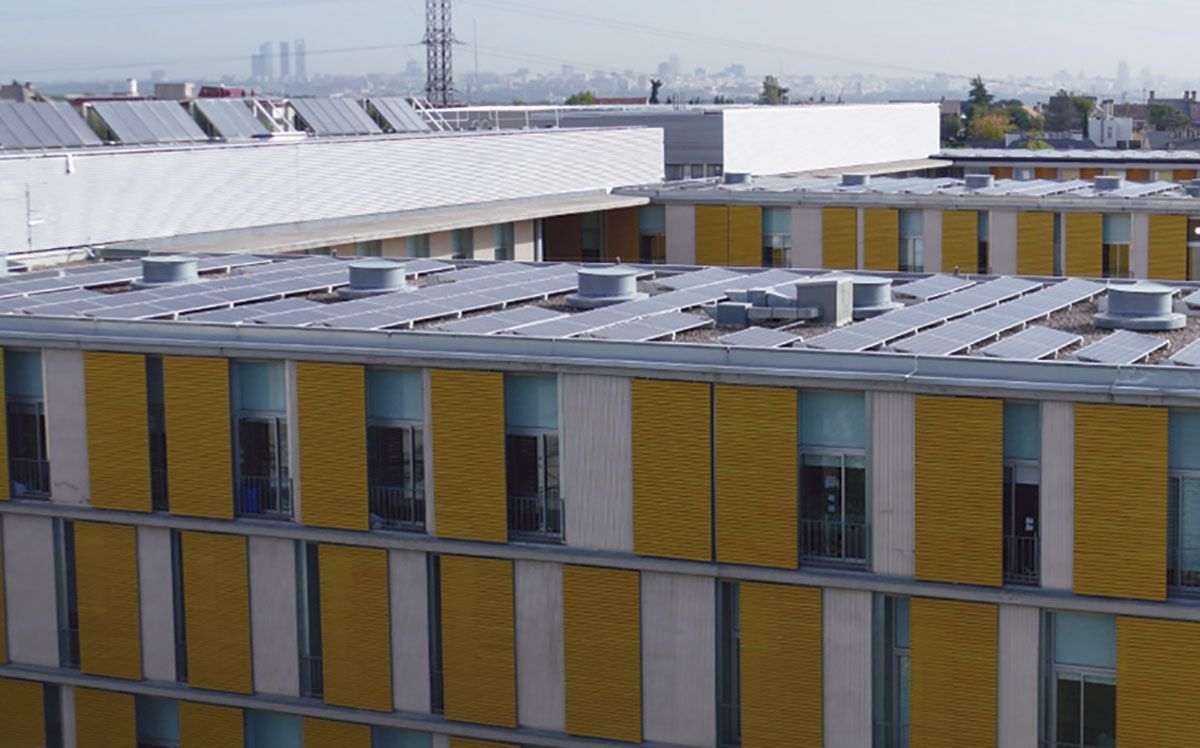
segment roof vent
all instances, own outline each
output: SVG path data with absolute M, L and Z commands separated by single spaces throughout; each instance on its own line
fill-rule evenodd
M 348 264 L 349 274 L 349 286 L 339 289 L 338 293 L 341 298 L 351 299 L 409 290 L 405 280 L 405 264 L 382 259 L 354 260 Z
M 847 173 L 841 175 L 841 186 L 845 187 L 858 186 L 866 186 L 870 184 L 870 174 L 855 174 Z
M 637 270 L 631 267 L 618 265 L 619 266 L 581 267 L 578 271 L 578 293 L 569 295 L 566 300 L 567 304 L 573 308 L 590 309 L 643 298 L 648 295 L 637 291 Z
M 174 255 L 150 256 L 142 258 L 142 278 L 136 281 L 134 285 L 138 287 L 146 287 L 190 283 L 199 281 L 198 260 L 193 257 Z
M 858 320 L 872 317 L 901 308 L 903 304 L 894 301 L 892 295 L 892 279 L 874 276 L 866 276 L 854 275 L 853 280 L 853 319 Z
M 1098 328 L 1136 330 L 1170 330 L 1182 328 L 1186 322 L 1185 314 L 1173 312 L 1173 297 L 1176 289 L 1155 283 L 1140 282 L 1128 285 L 1109 286 L 1107 297 L 1107 308 L 1094 316 L 1094 323 Z
M 967 189 L 976 190 L 989 188 L 994 186 L 995 182 L 995 177 L 991 174 L 969 174 L 964 177 L 964 184 Z
M 1096 191 L 1110 191 L 1120 189 L 1124 184 L 1124 179 L 1119 176 L 1096 176 L 1093 182 L 1093 186 Z
M 734 172 L 726 172 L 723 177 L 724 184 L 748 184 L 752 182 L 752 176 L 750 173 Z

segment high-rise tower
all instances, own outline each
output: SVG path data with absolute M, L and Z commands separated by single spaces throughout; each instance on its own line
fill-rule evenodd
M 423 42 L 427 48 L 427 74 L 426 97 L 434 106 L 445 106 L 451 103 L 453 99 L 452 47 L 455 41 L 451 25 L 451 0 L 426 0 L 426 32 Z

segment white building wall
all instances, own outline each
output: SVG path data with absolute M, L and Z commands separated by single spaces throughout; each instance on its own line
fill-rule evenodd
M 1039 613 L 1037 608 L 1000 604 L 998 617 L 999 653 L 997 724 L 998 748 L 1026 748 L 1038 744 L 1038 711 L 1040 634 Z
M 874 392 L 869 394 L 870 436 L 869 452 L 870 474 L 872 568 L 876 573 L 906 576 L 914 575 L 915 493 L 914 483 L 915 471 L 915 400 L 912 394 L 898 392 Z
M 696 261 L 695 234 L 695 209 L 694 205 L 668 204 L 665 208 L 666 236 L 666 263 L 674 265 L 694 265 Z
M 641 572 L 642 621 L 643 723 L 644 741 L 711 748 L 716 745 L 715 684 L 715 584 L 711 578 L 651 572 Z
M 3 519 L 3 559 L 5 619 L 9 662 L 57 668 L 59 664 L 57 612 L 53 532 L 53 520 L 47 517 L 6 514 Z
M 1149 278 L 1149 255 L 1150 213 L 1133 212 L 1131 216 L 1131 239 L 1129 260 L 1131 272 L 1135 278 L 1144 279 Z
M 566 520 L 566 543 L 573 547 L 610 551 L 633 552 L 632 452 L 631 435 L 631 388 L 629 378 L 567 374 L 562 377 L 562 475 Z
M 1017 213 L 1012 211 L 992 210 L 990 214 L 989 259 L 992 274 L 1013 275 L 1017 273 Z
M 535 233 L 535 225 L 533 220 L 527 220 L 514 222 L 514 260 L 523 261 L 532 261 L 536 259 Z
M 1041 584 L 1043 588 L 1068 591 L 1073 589 L 1074 511 L 1074 405 L 1069 402 L 1044 401 L 1041 407 L 1041 523 Z
M 138 527 L 137 532 L 137 556 L 142 665 L 143 677 L 148 680 L 171 682 L 176 681 L 171 533 L 168 528 Z
M 294 540 L 250 536 L 249 542 L 250 613 L 254 688 L 256 692 L 282 696 L 299 696 L 299 668 L 297 627 L 292 624 L 297 618 L 296 573 L 296 548 Z
M 940 151 L 940 112 L 937 103 L 882 104 L 729 108 L 724 111 L 724 168 L 726 173 L 772 174 L 929 158 Z
M 825 588 L 822 600 L 823 626 L 823 661 L 824 677 L 823 702 L 824 748 L 857 748 L 870 745 L 872 738 L 872 593 L 865 591 Z
M 55 503 L 86 504 L 88 500 L 89 486 L 84 368 L 83 352 L 79 350 L 45 348 L 42 353 L 45 404 L 47 449 L 50 461 L 51 498 Z
M 799 268 L 823 268 L 823 209 L 819 207 L 808 207 L 794 206 L 791 212 L 791 266 Z
M 942 209 L 925 209 L 923 213 L 924 239 L 924 272 L 942 272 L 943 259 L 943 232 Z
M 560 732 L 565 731 L 565 672 L 564 655 L 562 566 L 558 563 L 519 560 L 514 563 L 515 628 L 516 649 L 518 722 L 521 726 Z
M 389 577 L 393 686 L 393 707 L 399 711 L 429 713 L 431 708 L 429 671 L 428 608 L 428 582 L 426 556 L 423 552 L 392 550 L 389 554 Z

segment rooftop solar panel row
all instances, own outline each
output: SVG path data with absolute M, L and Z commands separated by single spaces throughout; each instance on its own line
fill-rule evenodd
M 60 102 L 10 102 L 0 101 L 0 150 L 23 150 L 93 146 L 101 145 L 100 139 L 70 105 Z
M 172 101 L 99 101 L 88 104 L 120 142 L 128 144 L 151 144 L 207 141 L 208 137 L 190 117 L 179 103 Z

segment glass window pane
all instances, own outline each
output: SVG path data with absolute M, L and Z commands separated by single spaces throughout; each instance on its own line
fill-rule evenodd
M 506 475 L 508 496 L 517 497 L 536 497 L 540 495 L 538 473 L 538 436 L 508 434 L 506 438 Z
M 1115 618 L 1108 615 L 1056 612 L 1054 626 L 1054 662 L 1061 664 L 1076 665 L 1112 669 L 1116 668 Z
M 1200 411 L 1171 408 L 1169 412 L 1169 429 L 1168 462 L 1170 468 L 1184 470 L 1200 470 Z
M 865 470 L 860 467 L 852 467 L 848 459 L 845 471 L 845 508 L 846 520 L 850 522 L 866 522 L 866 497 Z
M 429 239 L 428 235 L 418 235 L 416 236 L 410 236 L 405 238 L 405 253 L 407 257 L 429 257 Z
M 176 743 L 180 740 L 179 726 L 178 703 L 172 699 L 137 696 L 135 702 L 136 726 L 137 738 L 139 743 L 154 741 L 162 743 Z
M 801 444 L 808 446 L 837 447 L 860 449 L 865 448 L 865 395 L 860 392 L 802 391 L 800 396 Z
M 784 207 L 767 207 L 762 209 L 762 230 L 763 234 L 771 234 L 790 235 L 791 231 L 791 209 Z
M 5 393 L 7 397 L 43 398 L 42 368 L 42 359 L 40 351 L 15 350 L 8 349 L 4 350 L 4 373 Z
M 505 418 L 507 427 L 539 429 L 558 429 L 558 396 L 557 377 L 553 375 L 505 375 Z
M 375 726 L 371 727 L 371 748 L 431 748 L 432 743 L 430 734 L 421 732 Z
M 1083 730 L 1084 744 L 1089 747 L 1104 748 L 1111 748 L 1116 745 L 1116 685 L 1112 680 L 1089 678 L 1085 677 L 1083 685 L 1084 703 L 1083 717 L 1084 721 Z
M 245 710 L 246 744 L 247 748 L 303 748 L 302 720 L 299 716 L 279 713 L 254 710 Z
M 1081 733 L 1081 690 L 1082 684 L 1077 675 L 1061 674 L 1056 679 L 1055 688 L 1056 698 L 1055 705 L 1056 727 L 1055 731 L 1058 742 L 1063 745 L 1074 746 L 1080 745 Z
M 1003 456 L 1008 459 L 1040 460 L 1041 439 L 1040 408 L 1037 403 L 1005 402 L 1003 406 Z
M 286 411 L 284 367 L 283 362 L 236 361 L 233 363 L 232 390 L 233 406 L 235 410 L 246 410 L 276 412 Z
M 919 210 L 899 210 L 899 234 L 902 239 L 915 238 L 923 238 L 924 230 L 923 211 Z
M 1200 479 L 1192 478 L 1186 478 L 1178 480 L 1178 521 L 1179 565 L 1183 571 L 1200 571 Z
M 639 232 L 643 235 L 662 235 L 666 233 L 665 209 L 665 205 L 647 205 L 639 208 Z
M 894 598 L 896 631 L 895 636 L 895 647 L 902 649 L 908 649 L 910 646 L 909 625 L 910 613 L 910 602 L 908 597 L 898 597 Z
M 423 420 L 423 377 L 421 371 L 373 367 L 369 367 L 366 372 L 366 384 L 367 414 L 369 418 L 418 421 Z
M 165 403 L 164 393 L 163 362 L 161 356 L 146 356 L 147 395 L 148 404 L 161 405 Z
M 1103 219 L 1103 243 L 1131 243 L 1131 216 L 1127 214 L 1104 214 Z
M 802 458 L 801 476 L 801 510 L 803 519 L 813 520 L 840 521 L 842 506 L 842 470 L 840 457 L 833 455 L 820 455 L 804 454 Z

